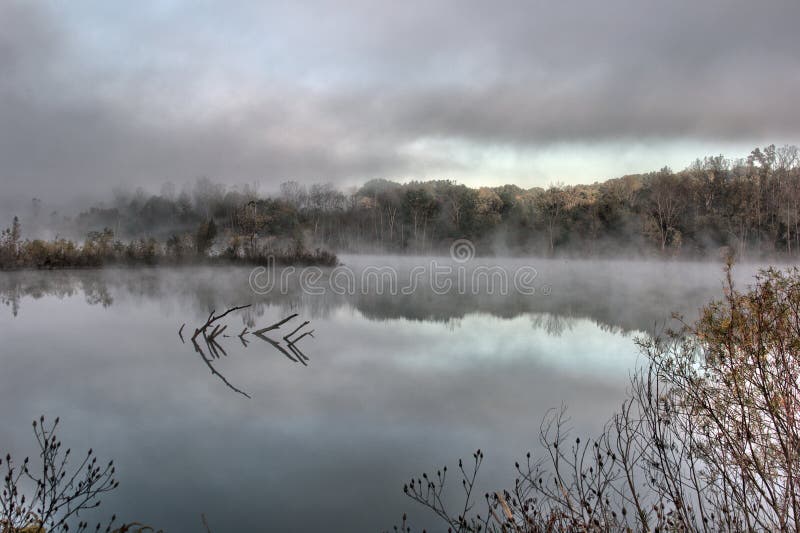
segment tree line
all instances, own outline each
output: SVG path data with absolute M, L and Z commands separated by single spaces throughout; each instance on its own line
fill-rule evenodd
M 208 249 L 230 249 L 237 256 L 253 255 L 270 246 L 292 243 L 339 252 L 361 251 L 422 254 L 445 252 L 454 239 L 467 238 L 475 243 L 480 253 L 507 253 L 513 255 L 574 255 L 598 257 L 620 255 L 697 257 L 717 254 L 724 247 L 738 256 L 747 258 L 794 256 L 800 252 L 800 157 L 797 146 L 755 148 L 746 158 L 732 160 L 720 155 L 698 159 L 685 169 L 676 172 L 666 167 L 656 172 L 629 175 L 587 185 L 555 185 L 525 189 L 514 185 L 472 188 L 449 180 L 398 182 L 376 179 L 346 193 L 331 184 L 303 185 L 292 181 L 281 184 L 279 193 L 261 196 L 255 187 L 232 188 L 203 179 L 179 192 L 169 183 L 157 194 L 116 192 L 113 202 L 89 208 L 72 219 L 52 213 L 49 226 L 82 235 L 106 231 L 131 239 L 154 238 L 175 246 L 196 239 L 200 226 L 213 222 L 218 231 Z

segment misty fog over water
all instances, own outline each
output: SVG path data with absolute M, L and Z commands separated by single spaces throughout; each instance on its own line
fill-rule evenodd
M 121 487 L 103 502 L 103 510 L 176 532 L 200 530 L 200 512 L 206 515 L 212 530 L 259 529 L 266 517 L 273 531 L 375 531 L 390 527 L 408 510 L 418 527 L 434 524 L 432 516 L 405 498 L 401 487 L 411 476 L 450 464 L 480 448 L 486 453 L 480 488 L 493 490 L 514 481 L 513 461 L 535 450 L 539 423 L 549 408 L 567 404 L 575 432 L 586 435 L 597 432 L 621 402 L 630 372 L 640 360 L 634 338 L 672 326 L 671 311 L 693 320 L 699 307 L 722 294 L 722 267 L 717 263 L 532 260 L 484 260 L 512 271 L 524 265 L 536 269 L 537 294 L 435 293 L 422 284 L 411 294 L 379 294 L 374 287 L 347 294 L 306 294 L 295 285 L 282 293 L 254 294 L 248 268 L 117 269 L 0 273 L 2 361 L 0 372 L 0 440 L 17 455 L 31 453 L 30 420 L 42 414 L 63 419 L 62 439 L 75 449 L 93 447 L 101 457 L 115 458 Z M 252 338 L 246 346 L 236 337 L 243 328 L 260 329 L 294 313 L 315 332 L 297 343 L 308 361 L 291 360 L 267 343 Z M 252 306 L 227 316 L 229 337 L 220 337 L 225 354 L 213 360 L 214 367 L 230 384 L 250 395 L 237 394 L 212 372 L 187 339 L 211 312 L 248 304 Z M 356 272 L 375 265 L 393 265 L 400 276 L 430 259 L 346 255 L 341 262 Z M 734 270 L 738 285 L 744 286 L 758 267 L 743 264 Z M 455 482 L 450 493 L 458 498 L 460 488 Z M 177 333 L 184 323 L 184 343 Z
M 800 349 L 800 65 L 797 0 L 758 3 L 746 0 L 561 2 L 332 0 L 204 2 L 147 0 L 137 2 L 0 0 L 0 473 L 0 533 L 85 530 L 224 533 L 228 531 L 333 532 L 446 530 L 623 531 L 800 530 Z M 472 459 L 481 465 L 476 484 L 470 477 Z M 437 469 L 448 467 L 445 495 Z

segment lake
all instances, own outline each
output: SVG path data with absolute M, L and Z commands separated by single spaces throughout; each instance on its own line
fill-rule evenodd
M 566 405 L 576 434 L 595 434 L 620 405 L 633 367 L 642 362 L 633 339 L 671 325 L 672 311 L 693 319 L 704 302 L 722 296 L 722 267 L 720 263 L 530 260 L 473 260 L 467 265 L 445 258 L 433 267 L 428 259 L 369 256 L 342 257 L 346 271 L 305 274 L 281 271 L 255 273 L 249 268 L 201 268 L 0 273 L 0 296 L 5 304 L 0 322 L 0 450 L 23 456 L 34 451 L 30 421 L 42 414 L 62 417 L 61 439 L 75 450 L 93 448 L 101 458 L 115 458 L 121 487 L 103 501 L 102 514 L 137 520 L 171 532 L 202 531 L 200 516 L 204 512 L 212 531 L 247 530 L 300 531 L 379 531 L 390 528 L 408 511 L 414 525 L 441 528 L 428 512 L 404 496 L 402 486 L 409 478 L 456 462 L 481 447 L 485 454 L 480 488 L 500 488 L 514 484 L 514 460 L 537 450 L 538 425 L 548 409 Z M 210 343 L 192 344 L 191 337 L 213 312 L 246 305 L 214 323 L 228 326 Z M 298 315 L 260 337 L 241 333 L 266 327 L 294 314 Z M 757 267 L 737 266 L 736 277 L 742 287 Z M 449 492 L 459 501 L 460 481 L 453 476 Z M 434 285 L 432 270 L 440 267 L 446 272 Z M 513 277 L 526 268 L 524 288 Z M 269 291 L 265 277 L 279 278 Z M 486 275 L 471 283 L 480 267 Z M 504 286 L 498 269 L 508 272 Z

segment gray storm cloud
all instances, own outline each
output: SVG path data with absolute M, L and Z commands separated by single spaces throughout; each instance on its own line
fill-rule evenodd
M 485 147 L 525 152 L 571 143 L 591 144 L 698 140 L 707 144 L 744 141 L 795 142 L 800 136 L 800 108 L 794 102 L 800 88 L 800 62 L 794 25 L 800 16 L 800 3 L 784 2 L 633 3 L 616 0 L 604 3 L 470 2 L 313 2 L 290 7 L 253 2 L 230 6 L 188 3 L 166 9 L 145 3 L 118 14 L 102 8 L 103 3 L 74 5 L 8 0 L 0 4 L 0 174 L 5 197 L 110 191 L 115 184 L 150 185 L 205 176 L 228 182 L 302 180 L 350 184 L 373 177 L 446 178 L 449 172 L 486 174 L 487 169 L 470 168 L 449 153 L 419 148 L 429 141 L 462 144 L 479 153 Z

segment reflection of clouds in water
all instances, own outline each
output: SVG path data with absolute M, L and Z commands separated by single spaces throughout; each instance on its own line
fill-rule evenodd
M 487 449 L 487 490 L 513 480 L 512 463 L 535 445 L 536 428 L 546 409 L 566 403 L 578 433 L 592 433 L 617 408 L 637 353 L 632 337 L 677 310 L 688 315 L 721 289 L 716 265 L 559 262 L 534 263 L 543 278 L 555 288 L 549 298 L 432 296 L 425 292 L 399 297 L 286 294 L 256 297 L 248 290 L 246 269 L 179 269 L 9 273 L 0 275 L 0 292 L 8 305 L 23 309 L 14 319 L 0 321 L 0 335 L 4 339 L 0 391 L 0 442 L 21 450 L 28 442 L 27 434 L 16 431 L 41 413 L 63 415 L 66 439 L 76 447 L 92 446 L 117 460 L 123 485 L 109 505 L 126 515 L 174 531 L 184 531 L 204 511 L 212 522 L 259 530 L 265 515 L 275 530 L 328 530 L 332 513 L 337 513 L 342 530 L 381 530 L 410 506 L 400 488 L 408 476 L 465 455 L 479 447 Z M 294 365 L 269 347 L 231 345 L 227 356 L 214 361 L 223 373 L 253 397 L 249 401 L 226 388 L 176 335 L 180 323 L 201 324 L 211 311 L 247 303 L 254 306 L 232 316 L 229 323 L 263 327 L 295 311 L 313 320 L 316 338 L 304 347 L 311 359 L 307 368 Z
M 444 324 L 403 319 L 386 320 L 373 327 L 369 341 L 382 342 L 397 351 L 383 351 L 381 357 L 389 358 L 396 365 L 413 369 L 437 370 L 446 373 L 460 373 L 464 368 L 511 364 L 517 361 L 524 361 L 575 375 L 609 378 L 627 377 L 627 371 L 634 363 L 632 338 L 607 328 L 602 328 L 590 320 L 560 317 L 549 314 L 535 314 L 506 319 L 480 313 L 475 313 Z M 346 331 L 347 324 L 363 322 L 364 318 L 359 313 L 339 312 L 328 318 L 331 322 Z

